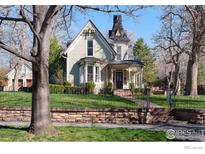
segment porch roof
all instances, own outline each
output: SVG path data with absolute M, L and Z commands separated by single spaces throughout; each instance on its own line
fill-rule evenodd
M 86 57 L 82 58 L 78 61 L 81 63 L 103 63 L 104 61 L 98 58 L 94 57 Z
M 135 64 L 144 65 L 144 64 L 141 60 L 135 59 L 137 60 L 122 60 L 110 62 L 109 64 L 114 65 L 130 64 L 129 65 Z

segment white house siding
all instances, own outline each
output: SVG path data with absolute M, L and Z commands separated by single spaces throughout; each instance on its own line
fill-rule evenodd
M 127 54 L 128 48 L 128 44 L 127 43 L 115 42 L 114 45 L 114 49 L 117 53 L 117 46 L 121 46 L 121 60 L 128 60 L 128 55 Z M 116 59 L 117 61 L 117 57 L 116 55 Z
M 23 64 L 18 77 L 16 78 L 24 80 L 23 81 L 23 87 L 27 87 L 27 80 L 32 80 L 32 72 L 31 68 L 29 68 L 25 65 Z M 8 81 L 8 85 L 4 87 L 4 91 L 12 91 L 13 89 L 13 81 L 15 74 L 15 69 L 13 69 L 7 74 L 6 78 L 7 76 Z
M 75 43 L 69 51 L 67 55 L 67 81 L 71 82 L 73 86 L 74 85 L 80 85 L 80 81 L 82 81 L 82 80 L 85 81 L 87 77 L 84 76 L 84 79 L 80 78 L 82 79 L 80 80 L 79 70 L 79 61 L 81 58 L 85 58 L 87 55 L 87 41 L 86 37 L 82 34 L 77 37 Z M 99 66 L 100 72 L 100 81 L 96 83 L 96 88 L 99 89 L 104 87 L 106 79 L 106 68 L 105 70 L 106 65 L 113 57 L 112 53 L 111 53 L 103 42 L 102 39 L 97 32 L 93 35 L 93 57 L 98 58 L 105 61 L 103 65 L 99 64 L 97 64 L 95 65 Z M 86 69 L 83 70 L 81 69 L 82 72 L 84 72 L 84 74 L 88 74 L 86 73 Z

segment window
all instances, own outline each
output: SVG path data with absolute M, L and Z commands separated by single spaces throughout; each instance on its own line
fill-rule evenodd
M 22 76 L 25 76 L 26 74 L 26 67 L 27 66 L 23 65 L 21 70 Z
M 98 82 L 99 82 L 99 67 L 96 67 L 96 75 L 95 73 L 96 77 L 95 75 L 95 81 Z
M 121 60 L 121 46 L 117 46 L 117 60 Z
M 93 56 L 93 40 L 88 40 L 87 43 L 87 56 Z
M 88 66 L 87 69 L 88 70 L 87 73 L 87 78 L 88 82 L 91 81 L 93 81 L 93 66 Z

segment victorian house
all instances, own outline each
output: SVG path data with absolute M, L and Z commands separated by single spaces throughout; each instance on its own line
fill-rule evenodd
M 111 31 L 109 29 L 108 38 L 104 37 L 102 34 L 91 20 L 89 20 L 64 52 L 64 54 L 66 57 L 67 70 L 66 75 L 66 79 L 74 85 L 80 86 L 84 86 L 86 82 L 94 82 L 96 86 L 96 92 L 99 92 L 100 89 L 102 89 L 110 82 L 112 83 L 113 89 L 130 89 L 130 84 L 133 83 L 137 88 L 143 87 L 143 65 L 142 61 L 134 58 L 132 50 L 132 45 L 130 40 L 126 32 L 123 27 L 122 21 L 122 17 L 119 15 L 115 15 L 113 19 L 113 26 Z

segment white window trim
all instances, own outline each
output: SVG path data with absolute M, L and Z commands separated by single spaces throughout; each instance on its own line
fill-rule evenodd
M 84 67 L 85 71 L 84 69 L 84 75 L 85 75 L 84 79 L 85 83 L 88 82 L 88 66 L 92 66 L 93 70 L 93 82 L 97 84 L 100 84 L 101 82 L 101 67 L 100 66 L 95 64 L 93 65 L 85 64 Z M 98 82 L 96 79 L 96 67 L 98 67 L 98 73 L 99 71 L 98 78 Z
M 94 57 L 94 40 L 92 39 L 86 39 L 86 57 Z M 93 41 L 93 55 L 88 55 L 88 45 L 87 47 L 88 41 L 92 41 L 91 40 Z
M 96 83 L 100 83 L 100 67 L 99 66 L 95 66 L 95 81 Z M 98 67 L 98 74 L 97 73 L 96 71 Z M 97 75 L 99 75 L 97 76 Z
M 86 66 L 87 72 L 86 76 L 87 74 L 87 81 L 85 82 L 89 82 L 88 79 L 88 67 L 91 66 L 93 70 L 92 71 L 93 78 L 92 76 L 93 80 L 94 78 L 94 65 L 89 65 L 89 64 Z M 93 81 L 95 84 L 94 80 Z

